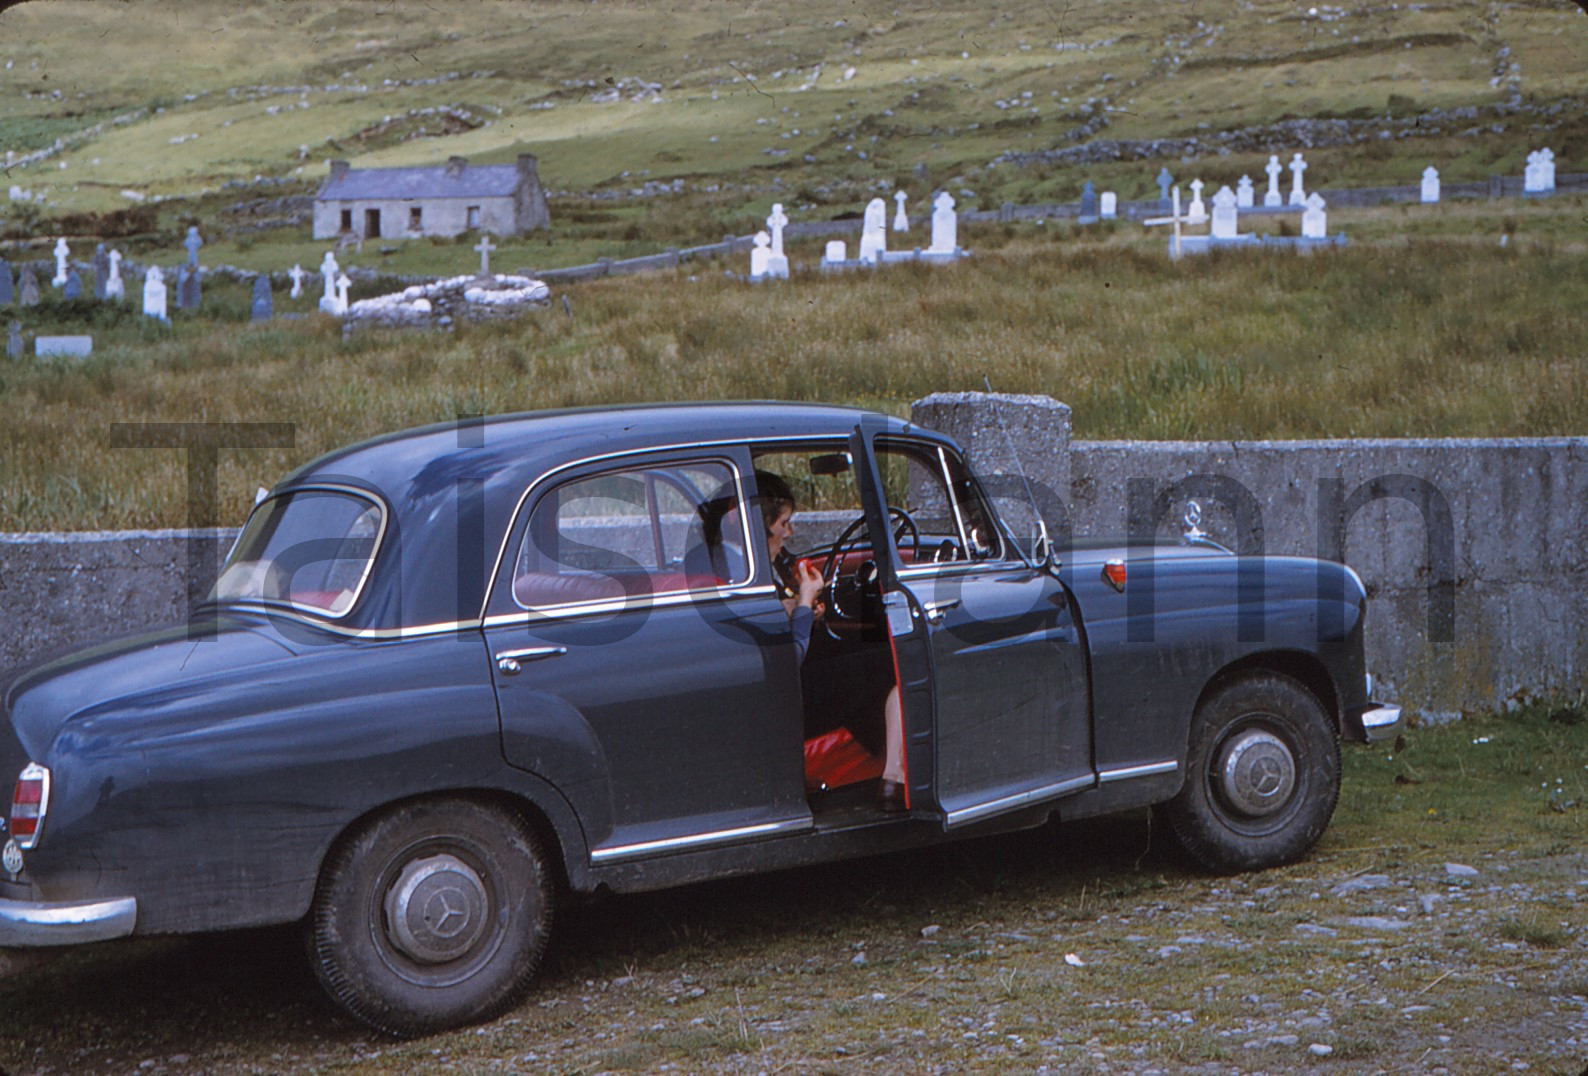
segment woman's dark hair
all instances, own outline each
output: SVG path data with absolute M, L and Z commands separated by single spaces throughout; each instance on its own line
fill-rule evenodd
M 758 501 L 766 532 L 770 533 L 773 525 L 785 509 L 792 510 L 797 506 L 796 498 L 786 480 L 774 473 L 757 469 L 755 473 L 758 495 Z

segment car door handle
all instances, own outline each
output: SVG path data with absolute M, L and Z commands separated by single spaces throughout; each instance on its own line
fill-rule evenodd
M 523 661 L 531 661 L 561 655 L 567 653 L 567 648 L 562 646 L 527 648 L 501 652 L 495 655 L 497 667 L 503 675 L 515 675 L 521 670 Z
M 961 600 L 956 598 L 937 602 L 924 603 L 923 608 L 926 617 L 930 623 L 938 623 L 942 621 L 947 611 L 957 607 L 961 604 Z

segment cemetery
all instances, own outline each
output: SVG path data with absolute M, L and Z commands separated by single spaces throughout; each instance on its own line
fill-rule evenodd
M 826 400 L 876 409 L 952 432 L 988 474 L 1025 475 L 1056 497 L 1050 529 L 1064 540 L 1131 530 L 1143 496 L 1203 502 L 1206 531 L 1238 552 L 1316 554 L 1336 541 L 1368 586 L 1370 666 L 1420 725 L 1406 744 L 1344 760 L 1353 794 L 1315 858 L 1256 879 L 1202 878 L 1160 858 L 1150 822 L 1038 834 L 979 852 L 860 863 L 827 888 L 803 874 L 569 911 L 573 942 L 508 1020 L 414 1044 L 368 1043 L 304 1001 L 272 997 L 287 941 L 274 935 L 219 954 L 152 941 L 88 964 L 28 972 L 0 951 L 0 1072 L 362 1067 L 468 1066 L 522 1070 L 881 1071 L 1400 1068 L 1551 1071 L 1588 1041 L 1583 930 L 1576 920 L 1588 770 L 1582 770 L 1584 561 L 1588 411 L 1588 87 L 1568 46 L 1588 25 L 1574 5 L 1341 7 L 1256 0 L 1238 13 L 1149 4 L 864 10 L 823 0 L 797 21 L 771 8 L 688 0 L 665 11 L 484 2 L 467 17 L 400 2 L 393 18 L 338 0 L 315 10 L 313 35 L 264 9 L 218 24 L 200 0 L 160 7 L 15 5 L 3 10 L 0 112 L 0 407 L 0 677 L 61 646 L 183 615 L 194 567 L 222 557 L 261 486 L 329 449 L 411 425 L 522 410 L 684 399 Z M 136 976 L 176 982 L 158 1015 L 124 995 Z M 225 60 L 199 63 L 201 34 Z

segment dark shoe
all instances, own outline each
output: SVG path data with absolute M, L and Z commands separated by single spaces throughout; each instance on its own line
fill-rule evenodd
M 885 812 L 902 812 L 907 810 L 905 795 L 905 786 L 900 782 L 884 779 L 880 783 L 878 794 L 878 807 Z

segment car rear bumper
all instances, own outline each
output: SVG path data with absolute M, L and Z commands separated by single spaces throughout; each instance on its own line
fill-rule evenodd
M 136 923 L 137 903 L 135 898 L 127 897 L 85 902 L 36 902 L 0 900 L 0 948 L 23 948 L 61 946 L 108 940 L 131 935 Z
M 1401 707 L 1393 704 L 1370 702 L 1367 707 L 1352 713 L 1350 723 L 1352 732 L 1362 741 L 1371 743 L 1393 738 L 1404 731 L 1405 723 Z

